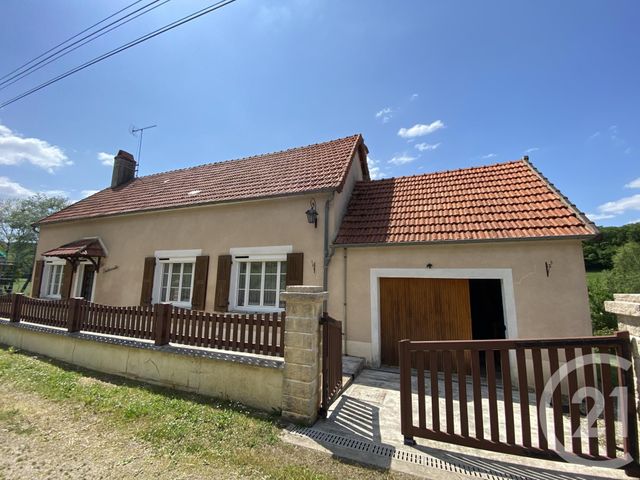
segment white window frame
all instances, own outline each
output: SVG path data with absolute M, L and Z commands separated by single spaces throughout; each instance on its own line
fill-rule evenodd
M 76 271 L 74 275 L 72 290 L 74 293 L 74 297 L 80 297 L 81 293 L 82 284 L 82 280 L 84 273 L 84 269 L 86 265 L 91 265 L 92 263 L 88 260 L 84 260 L 77 264 Z M 86 300 L 94 302 L 95 293 L 97 276 L 98 270 L 94 271 L 94 276 L 90 298 Z
M 56 257 L 44 257 L 44 267 L 42 275 L 42 284 L 40 293 L 40 297 L 44 298 L 57 299 L 61 299 L 61 295 L 60 292 L 62 288 L 63 277 L 64 273 L 64 267 L 66 263 L 66 260 Z M 60 281 L 60 291 L 56 294 L 51 295 L 47 293 L 49 289 L 50 273 L 52 266 L 61 266 Z
M 196 257 L 203 255 L 201 249 L 191 249 L 189 250 L 161 250 L 155 251 L 156 262 L 154 274 L 154 281 L 152 295 L 152 303 L 157 303 L 164 302 L 161 297 L 162 277 L 163 268 L 165 264 L 193 263 L 191 278 L 190 293 L 191 297 L 188 302 L 180 301 L 167 302 L 177 307 L 184 308 L 192 308 L 192 301 L 195 272 L 195 267 Z M 180 290 L 182 287 L 182 274 L 180 280 Z
M 289 245 L 283 246 L 270 246 L 231 248 L 230 253 L 232 257 L 231 279 L 229 297 L 229 307 L 231 311 L 267 313 L 280 312 L 285 310 L 279 307 L 280 281 L 280 263 L 278 266 L 278 277 L 276 287 L 276 306 L 256 306 L 246 305 L 240 306 L 237 304 L 238 286 L 240 269 L 239 267 L 240 263 L 273 261 L 282 262 L 287 260 L 287 254 L 293 252 L 293 246 Z M 261 303 L 263 303 L 264 289 L 264 278 L 265 274 L 263 268 L 261 284 Z M 249 280 L 249 270 L 247 269 L 246 273 L 247 283 Z M 248 290 L 245 288 L 245 298 L 248 299 Z

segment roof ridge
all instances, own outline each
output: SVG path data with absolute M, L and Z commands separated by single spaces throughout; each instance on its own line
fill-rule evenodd
M 480 170 L 499 166 L 503 166 L 512 164 L 525 163 L 525 159 L 520 159 L 503 162 L 498 162 L 492 164 L 468 167 L 449 169 L 451 170 L 440 170 L 432 172 L 427 172 L 419 174 L 398 176 L 399 177 L 392 177 L 373 180 L 366 183 L 377 183 L 392 180 L 398 180 L 411 179 L 435 175 L 440 175 L 457 172 L 467 172 L 473 170 Z
M 135 178 L 134 180 L 148 178 L 166 174 L 171 174 L 179 172 L 197 169 L 213 165 L 220 165 L 254 159 L 266 156 L 276 155 L 309 148 L 324 145 L 331 143 L 337 142 L 351 138 L 357 138 L 363 136 L 359 133 L 343 137 L 301 146 L 293 147 L 286 149 L 243 157 L 219 161 L 209 162 L 202 164 L 154 173 Z

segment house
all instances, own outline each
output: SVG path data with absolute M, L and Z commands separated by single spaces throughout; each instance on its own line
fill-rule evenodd
M 39 221 L 40 232 L 32 295 L 53 298 L 80 296 L 98 303 L 113 305 L 149 304 L 166 301 L 182 307 L 212 311 L 265 312 L 281 310 L 280 294 L 289 284 L 323 285 L 328 292 L 327 310 L 335 318 L 342 321 L 346 354 L 365 357 L 371 365 L 396 364 L 398 339 L 467 339 L 590 335 L 591 331 L 581 241 L 598 233 L 594 225 L 533 167 L 526 157 L 518 161 L 452 171 L 372 181 L 367 168 L 367 148 L 361 135 L 278 152 L 135 178 L 135 158 L 121 150 L 115 158 L 111 186 Z

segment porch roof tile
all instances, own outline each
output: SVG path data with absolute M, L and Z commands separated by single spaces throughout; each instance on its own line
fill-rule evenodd
M 474 241 L 568 237 L 589 238 L 597 233 L 596 227 L 530 164 L 526 159 L 494 165 L 357 183 L 335 243 L 337 245 L 389 244 L 458 241 Z

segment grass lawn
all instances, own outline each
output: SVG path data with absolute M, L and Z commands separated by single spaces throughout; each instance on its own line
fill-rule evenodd
M 253 411 L 241 405 L 170 390 L 99 374 L 6 347 L 0 345 L 0 478 L 108 478 L 254 478 L 295 479 L 336 478 L 401 478 L 395 475 L 341 462 L 320 453 L 293 446 L 281 441 L 278 417 Z
M 602 276 L 603 275 L 603 271 L 588 271 L 587 273 L 586 271 L 587 279 L 588 280 L 594 280 Z

